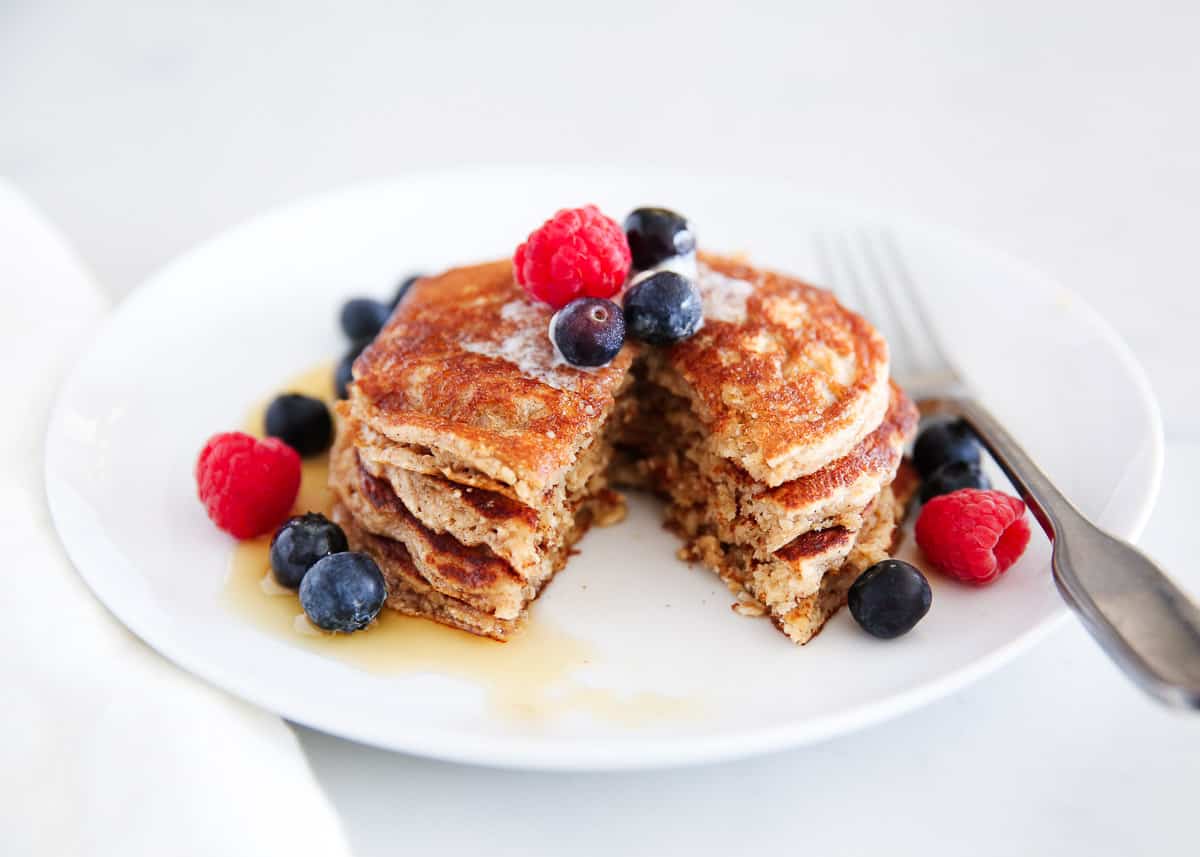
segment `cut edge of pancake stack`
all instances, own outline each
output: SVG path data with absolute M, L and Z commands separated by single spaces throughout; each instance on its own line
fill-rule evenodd
M 823 290 L 730 260 L 705 256 L 698 281 L 707 304 L 719 309 L 696 336 L 667 350 L 649 352 L 637 367 L 639 415 L 629 436 L 633 455 L 620 457 L 613 478 L 620 483 L 652 490 L 667 500 L 666 523 L 686 541 L 680 558 L 701 563 L 716 572 L 737 596 L 734 610 L 745 615 L 765 615 L 795 643 L 807 643 L 845 602 L 848 589 L 860 572 L 888 557 L 917 481 L 902 460 L 919 420 L 915 406 L 889 378 L 888 348 L 877 331 Z M 731 312 L 729 295 L 745 295 L 744 305 Z
M 686 541 L 681 556 L 714 569 L 737 595 L 737 612 L 766 615 L 797 644 L 809 641 L 844 602 L 857 574 L 888 555 L 914 481 L 895 478 L 918 418 L 911 402 L 888 379 L 887 347 L 876 330 L 821 289 L 727 259 L 703 255 L 696 282 L 704 301 L 704 327 L 689 339 L 664 349 L 628 344 L 611 364 L 596 371 L 564 366 L 545 333 L 552 310 L 530 300 L 514 282 L 508 261 L 462 268 L 417 283 L 380 336 L 356 363 L 349 401 L 341 402 L 331 472 L 336 517 L 355 548 L 375 556 L 388 582 L 388 607 L 502 640 L 509 637 L 588 527 L 621 519 L 625 505 L 608 483 L 652 490 L 667 500 L 667 523 Z
M 374 556 L 388 584 L 387 607 L 505 641 L 524 619 L 529 604 L 566 563 L 572 547 L 591 525 L 609 523 L 624 517 L 624 499 L 606 486 L 612 439 L 626 405 L 617 395 L 628 381 L 632 347 L 605 368 L 587 373 L 557 364 L 545 331 L 552 311 L 530 301 L 513 281 L 508 261 L 457 269 L 416 283 L 387 326 L 355 364 L 349 399 L 338 404 L 338 434 L 331 455 L 331 484 L 335 498 L 334 515 L 354 547 Z

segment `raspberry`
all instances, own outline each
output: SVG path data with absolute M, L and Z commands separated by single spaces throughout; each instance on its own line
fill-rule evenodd
M 212 521 L 221 529 L 239 539 L 251 538 L 272 531 L 287 518 L 298 493 L 301 479 L 301 459 L 293 449 L 274 437 L 260 440 L 241 432 L 215 434 L 205 445 L 198 458 L 195 473 L 199 497 Z
M 915 536 L 917 543 L 930 563 L 939 570 L 961 581 L 978 585 L 991 583 L 1015 563 L 1025 550 L 1030 539 L 1030 528 L 1024 517 L 1025 504 L 1020 500 L 995 490 L 963 489 L 931 499 L 923 508 L 915 527 Z
M 580 296 L 609 298 L 619 292 L 627 277 L 631 263 L 631 253 L 624 231 L 616 222 L 604 215 L 593 204 L 579 208 L 561 210 L 531 234 L 517 249 L 513 258 L 514 277 L 532 297 L 559 309 Z

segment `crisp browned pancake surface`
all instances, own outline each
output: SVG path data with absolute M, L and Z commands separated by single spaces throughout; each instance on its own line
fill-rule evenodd
M 685 541 L 684 555 L 714 568 L 739 594 L 739 606 L 765 613 L 795 642 L 806 642 L 844 599 L 850 571 L 883 554 L 895 528 L 895 502 L 890 488 L 916 424 L 915 407 L 888 379 L 888 348 L 874 327 L 813 285 L 729 259 L 702 255 L 696 278 L 706 316 L 696 335 L 668 349 L 627 344 L 611 364 L 595 371 L 570 367 L 557 355 L 547 332 L 553 310 L 530 299 L 515 282 L 509 261 L 463 267 L 416 282 L 374 343 L 357 359 L 348 401 L 340 403 L 331 475 L 339 515 L 354 545 L 375 555 L 389 580 L 389 606 L 502 640 L 516 630 L 542 587 L 566 564 L 571 548 L 591 524 L 618 521 L 624 508 L 610 481 L 653 490 L 667 500 L 666 521 Z
M 608 367 L 584 371 L 564 364 L 557 357 L 547 334 L 552 308 L 532 301 L 514 281 L 509 261 L 460 268 L 416 283 L 374 343 L 356 360 L 351 404 L 357 418 L 395 443 L 443 451 L 445 461 L 458 461 L 503 485 L 512 485 L 519 499 L 531 502 L 565 475 L 581 449 L 593 438 L 613 407 L 614 396 L 632 362 L 634 347 L 629 344 Z
M 861 317 L 841 305 L 829 292 L 796 279 L 719 257 L 704 255 L 697 283 L 715 310 L 696 335 L 664 351 L 649 354 L 651 379 L 690 399 L 709 434 L 708 444 L 716 453 L 737 463 L 757 480 L 772 486 L 803 476 L 844 455 L 878 425 L 888 405 L 888 347 L 879 333 Z

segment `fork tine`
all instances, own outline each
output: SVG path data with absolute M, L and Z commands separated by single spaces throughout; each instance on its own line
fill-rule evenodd
M 818 233 L 813 236 L 813 244 L 818 265 L 822 279 L 822 286 L 836 293 L 843 302 L 852 307 L 861 309 L 863 305 L 861 292 L 857 288 L 857 283 L 853 278 L 839 277 L 837 271 L 838 266 L 835 261 L 836 255 L 831 249 L 829 239 L 823 233 Z
M 931 368 L 921 358 L 923 347 L 922 331 L 914 328 L 908 315 L 906 305 L 912 305 L 914 298 L 910 293 L 911 281 L 903 277 L 897 278 L 889 273 L 869 232 L 864 228 L 860 233 L 860 241 L 867 264 L 873 274 L 868 280 L 875 284 L 874 292 L 880 295 L 880 302 L 887 307 L 879 317 L 879 326 L 884 329 L 885 336 L 893 346 L 893 351 L 899 359 L 894 362 L 911 364 L 905 367 L 913 372 Z M 893 287 L 893 281 L 899 279 L 899 288 Z
M 886 229 L 881 232 L 881 243 L 885 248 L 901 292 L 904 296 L 905 315 L 916 321 L 914 328 L 911 323 L 907 326 L 911 333 L 919 337 L 918 346 L 930 353 L 932 361 L 930 368 L 956 373 L 953 363 L 946 354 L 927 310 L 923 296 L 913 278 L 893 232 Z
M 818 246 L 822 267 L 828 280 L 840 297 L 854 297 L 853 307 L 869 319 L 880 331 L 891 347 L 893 373 L 917 396 L 943 394 L 948 390 L 961 389 L 963 382 L 941 345 L 923 302 L 920 292 L 905 262 L 894 234 L 890 230 L 861 228 L 855 231 L 853 240 L 845 234 L 836 233 L 833 239 L 822 240 Z
M 844 280 L 848 291 L 855 296 L 852 306 L 863 315 L 869 317 L 875 317 L 880 315 L 877 299 L 866 280 L 861 274 L 853 247 L 848 237 L 844 234 L 839 234 L 835 243 L 839 250 L 838 256 L 841 263 L 841 267 L 845 274 Z
M 822 286 L 831 290 L 835 290 L 835 278 L 830 255 L 824 235 L 818 232 L 812 235 L 812 245 Z
M 855 245 L 859 243 L 866 244 L 866 240 L 852 241 L 846 234 L 838 234 L 832 243 L 835 249 L 836 266 L 827 259 L 825 265 L 829 272 L 829 285 L 846 304 L 870 320 L 890 343 L 896 343 L 899 335 L 893 328 L 893 317 L 888 308 L 891 298 L 881 298 L 879 291 L 887 291 L 886 287 L 880 288 L 880 272 L 875 264 L 863 265 Z M 907 349 L 893 349 L 893 363 L 903 363 Z

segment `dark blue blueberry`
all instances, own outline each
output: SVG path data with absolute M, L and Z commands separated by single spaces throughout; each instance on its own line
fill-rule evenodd
M 648 270 L 675 256 L 682 256 L 694 253 L 696 245 L 695 237 L 688 220 L 681 215 L 668 209 L 655 207 L 634 209 L 625 219 L 624 228 L 631 251 L 633 270 Z
M 978 464 L 961 461 L 947 463 L 938 469 L 926 479 L 922 481 L 920 497 L 922 503 L 928 502 L 932 498 L 966 488 L 986 490 L 991 488 L 990 480 L 982 471 Z
M 848 596 L 849 610 L 861 627 L 876 638 L 889 639 L 903 635 L 912 629 L 929 611 L 932 600 L 932 592 L 927 580 L 921 572 L 910 564 L 899 560 L 889 559 L 875 564 L 862 573 L 851 586 Z
M 340 325 L 346 336 L 353 341 L 373 339 L 383 327 L 390 315 L 391 307 L 379 301 L 367 298 L 354 298 L 344 303 L 340 315 Z
M 922 478 L 927 478 L 944 465 L 954 462 L 967 462 L 979 466 L 981 459 L 981 447 L 975 435 L 968 425 L 961 420 L 939 421 L 924 428 L 918 436 L 914 449 L 913 462 Z
M 638 281 L 627 292 L 624 301 L 625 323 L 629 336 L 653 345 L 670 345 L 687 338 L 696 332 L 702 321 L 702 307 L 700 295 L 689 279 L 673 271 L 658 271 Z
M 390 304 L 390 308 L 394 310 L 404 298 L 414 283 L 424 275 L 422 274 L 412 274 L 404 279 L 400 284 Z
M 551 338 L 565 360 L 572 365 L 583 367 L 596 367 L 606 365 L 615 357 L 623 345 L 625 333 L 624 315 L 619 305 L 606 299 L 586 297 L 573 300 L 555 314 L 550 327 Z
M 333 422 L 326 404 L 319 399 L 295 393 L 288 393 L 276 397 L 268 406 L 265 417 L 265 431 L 268 436 L 278 438 L 291 447 L 303 457 L 308 457 L 322 452 L 330 446 L 333 433 Z
M 348 396 L 348 386 L 352 380 L 352 370 L 354 362 L 364 349 L 370 344 L 370 340 L 361 340 L 354 343 L 349 351 L 341 358 L 335 369 L 334 378 L 337 397 L 345 400 Z
M 329 555 L 317 561 L 304 576 L 299 588 L 300 602 L 309 620 L 318 627 L 327 631 L 352 632 L 365 628 L 376 618 L 386 598 L 386 585 L 383 576 L 374 560 L 365 553 L 343 552 Z
M 348 551 L 348 544 L 344 532 L 338 525 L 320 514 L 310 513 L 290 518 L 276 530 L 270 545 L 270 563 L 275 579 L 280 585 L 293 589 L 297 589 L 306 573 L 318 560 L 330 554 Z

